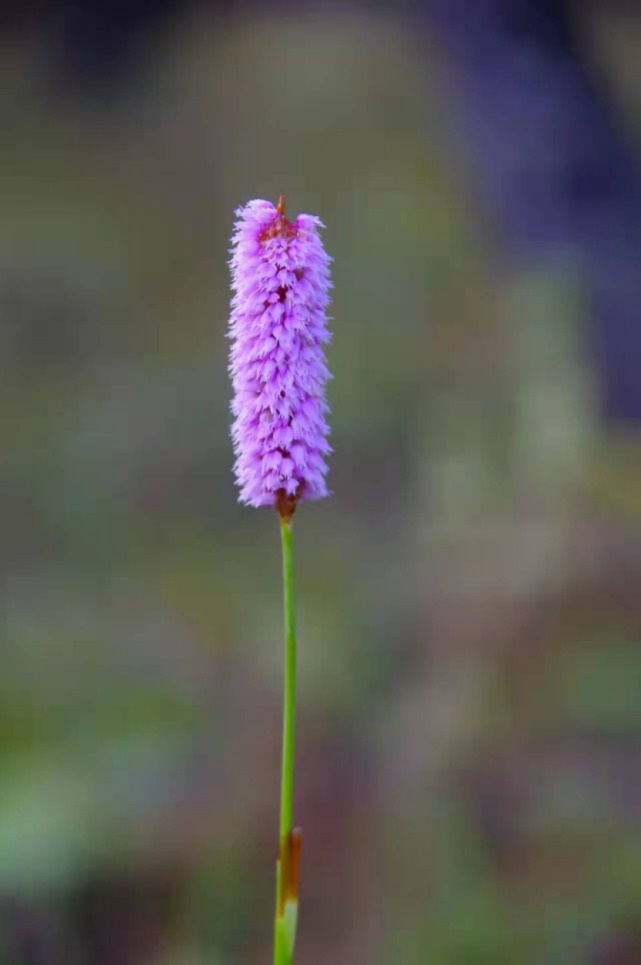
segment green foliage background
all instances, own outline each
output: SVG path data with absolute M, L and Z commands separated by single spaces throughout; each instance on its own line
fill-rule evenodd
M 331 501 L 301 509 L 296 521 L 300 632 L 300 727 L 297 810 L 305 835 L 299 956 L 302 963 L 469 965 L 579 965 L 612 935 L 627 934 L 641 914 L 641 757 L 638 436 L 606 431 L 598 417 L 598 380 L 587 359 L 588 324 L 581 281 L 564 262 L 553 277 L 535 267 L 509 273 L 479 205 L 473 172 L 448 138 L 439 51 L 396 21 L 338 9 L 292 17 L 264 14 L 220 21 L 201 9 L 154 46 L 129 95 L 98 111 L 35 84 L 32 49 L 6 40 L 0 82 L 10 102 L 0 165 L 0 477 L 2 602 L 0 696 L 0 944 L 2 965 L 48 962 L 159 965 L 264 963 L 269 957 L 276 836 L 280 715 L 281 612 L 278 528 L 272 513 L 239 508 L 231 476 L 225 331 L 228 308 L 227 252 L 234 208 L 249 198 L 287 194 L 289 210 L 320 213 L 334 265 Z M 26 958 L 16 922 L 49 949 L 50 958 Z

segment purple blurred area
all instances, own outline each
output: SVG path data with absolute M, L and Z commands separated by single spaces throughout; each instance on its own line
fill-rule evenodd
M 0 965 L 257 965 L 270 959 L 278 807 L 282 644 L 278 530 L 273 513 L 240 508 L 233 483 L 227 370 L 228 252 L 234 208 L 251 198 L 287 196 L 288 210 L 320 213 L 334 266 L 331 499 L 301 509 L 296 521 L 300 694 L 296 813 L 304 832 L 298 964 L 388 965 L 635 965 L 641 961 L 641 389 L 641 173 L 641 8 L 634 2 L 526 0 L 413 0 L 345 3 L 7 0 L 0 12 L 0 211 L 0 655 Z

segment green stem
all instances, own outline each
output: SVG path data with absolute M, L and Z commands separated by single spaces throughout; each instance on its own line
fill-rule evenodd
M 293 823 L 293 803 L 295 728 L 296 680 L 296 646 L 294 600 L 293 547 L 293 525 L 291 520 L 281 519 L 282 554 L 283 560 L 284 615 L 285 635 L 284 692 L 281 791 L 280 820 L 280 835 L 282 839 L 292 831 Z
M 274 948 L 274 965 L 290 965 L 293 961 L 293 935 L 288 940 L 288 931 L 283 913 L 284 900 L 280 889 L 286 890 L 286 870 L 282 864 L 283 856 L 288 853 L 287 843 L 293 829 L 293 800 L 295 753 L 296 662 L 297 658 L 295 629 L 292 519 L 281 518 L 281 528 L 283 571 L 285 645 L 284 662 L 284 689 L 280 821 L 280 855 L 277 877 L 277 891 Z

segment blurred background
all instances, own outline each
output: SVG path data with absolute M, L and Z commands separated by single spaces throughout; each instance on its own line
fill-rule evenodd
M 279 771 L 282 631 L 279 541 L 276 514 L 239 507 L 231 470 L 227 379 L 228 251 L 234 209 L 251 198 L 287 195 L 288 211 L 320 214 L 334 265 L 331 500 L 303 507 L 296 518 L 300 661 L 297 817 L 304 830 L 299 965 L 640 965 L 641 941 L 641 5 L 610 0 L 406 0 L 362 3 L 223 0 L 4 0 L 0 16 L 0 533 L 0 962 L 4 965 L 253 965 L 270 961 Z

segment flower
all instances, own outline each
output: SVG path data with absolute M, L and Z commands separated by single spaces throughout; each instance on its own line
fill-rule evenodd
M 292 223 L 286 218 L 282 194 L 277 207 L 265 200 L 253 200 L 236 211 L 237 220 L 232 240 L 231 270 L 233 294 L 229 334 L 231 339 L 230 368 L 234 392 L 232 436 L 236 458 L 234 469 L 240 492 L 240 501 L 253 506 L 276 505 L 282 516 L 291 516 L 299 500 L 318 500 L 328 495 L 326 482 L 329 427 L 326 420 L 325 382 L 330 378 L 323 347 L 329 340 L 326 311 L 329 301 L 329 259 L 318 232 L 323 223 L 313 215 L 301 214 Z

